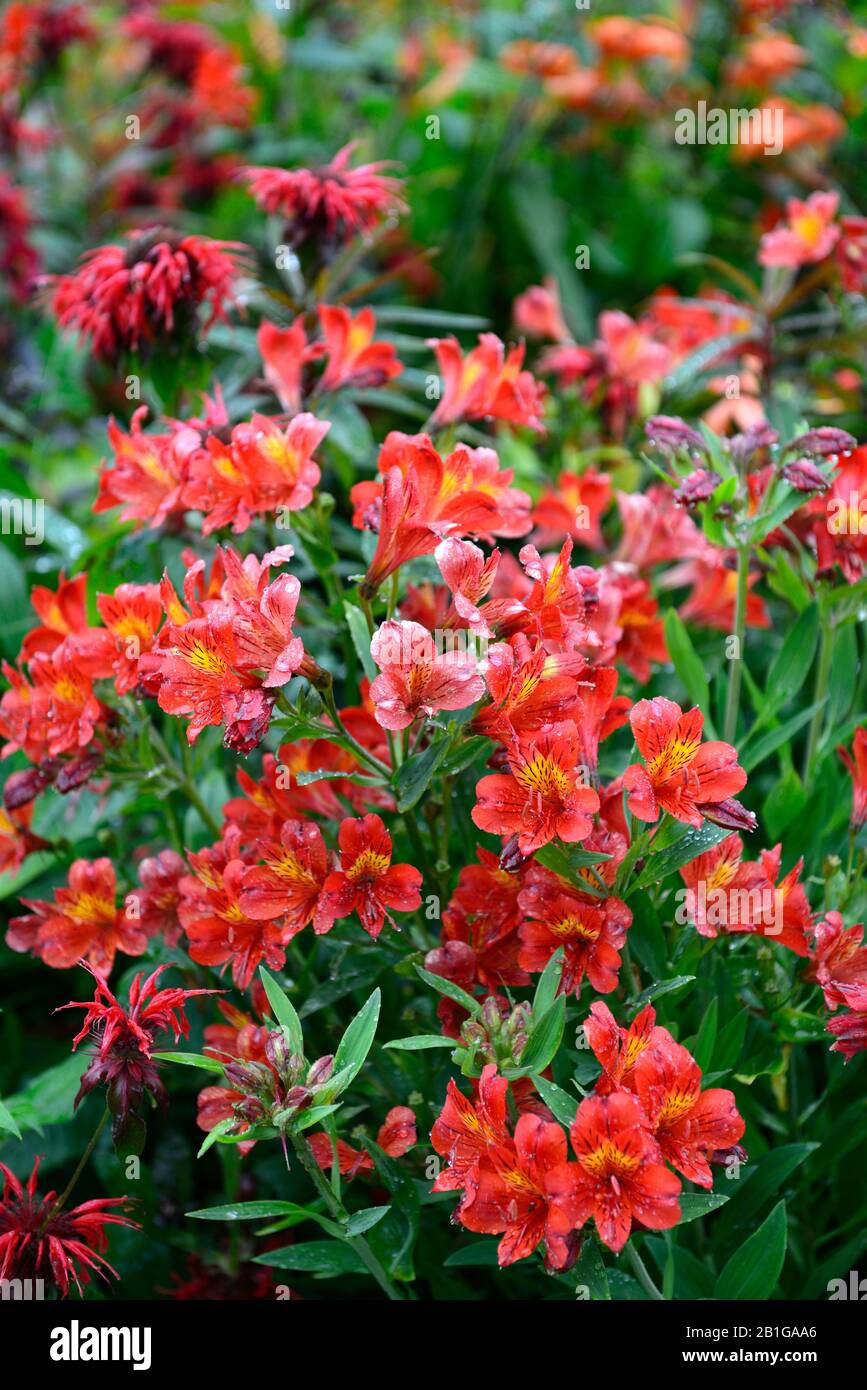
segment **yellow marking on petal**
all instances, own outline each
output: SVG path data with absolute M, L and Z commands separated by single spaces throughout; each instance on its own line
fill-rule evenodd
M 224 660 L 212 649 L 205 646 L 202 642 L 195 641 L 184 655 L 189 664 L 198 670 L 212 674 L 221 674 L 227 670 L 227 666 Z
M 525 790 L 537 793 L 546 799 L 555 800 L 562 799 L 570 790 L 571 783 L 568 773 L 552 758 L 537 752 L 529 762 L 521 765 L 515 773 L 516 779 Z
M 594 1149 L 581 1155 L 580 1160 L 583 1167 L 595 1176 L 603 1177 L 612 1174 L 619 1176 L 634 1172 L 639 1166 L 639 1158 L 620 1149 L 613 1141 L 606 1139 Z
M 389 869 L 391 861 L 390 856 L 376 851 L 369 847 L 361 851 L 355 861 L 346 871 L 350 880 L 354 882 L 362 878 L 373 879 L 380 877 Z
M 577 939 L 591 942 L 596 941 L 599 936 L 599 928 L 592 926 L 580 917 L 568 915 L 555 923 L 547 924 L 550 931 L 556 936 L 566 939 Z
M 85 891 L 75 895 L 71 900 L 64 903 L 62 909 L 63 915 L 75 921 L 113 921 L 116 914 L 116 908 L 113 899 Z
M 700 745 L 700 737 L 689 741 L 683 739 L 673 738 L 659 754 L 648 763 L 648 771 L 652 779 L 664 780 L 668 778 L 692 761 Z
M 659 1113 L 658 1120 L 659 1124 L 670 1124 L 679 1119 L 693 1108 L 696 1098 L 693 1090 L 683 1090 L 675 1088 L 667 1093 L 662 1107 Z

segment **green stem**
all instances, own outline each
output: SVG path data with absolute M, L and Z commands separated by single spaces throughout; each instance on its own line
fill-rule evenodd
M 736 734 L 744 655 L 744 649 L 749 571 L 750 547 L 743 545 L 738 548 L 737 557 L 737 583 L 735 609 L 735 635 L 737 644 L 736 653 L 731 662 L 724 723 L 723 741 L 732 744 Z
M 83 1153 L 69 1182 L 52 1207 L 49 1215 L 49 1219 L 62 1209 L 76 1185 L 93 1152 L 101 1134 L 109 1118 L 109 1111 L 107 1105 Z
M 625 1250 L 640 1285 L 653 1301 L 666 1301 L 663 1295 L 653 1281 L 644 1263 L 630 1240 L 626 1245 Z
M 175 760 L 158 730 L 152 723 L 150 734 L 151 741 L 162 761 L 199 815 L 209 831 L 217 839 L 220 835 L 220 826 L 202 799 L 198 790 L 191 779 Z
M 820 703 L 820 708 L 816 709 L 812 717 L 809 728 L 803 768 L 803 780 L 805 785 L 809 780 L 822 726 L 824 714 L 824 703 L 830 677 L 833 643 L 831 625 L 826 621 L 821 626 L 819 655 L 812 703 Z
M 336 1197 L 315 1159 L 303 1134 L 295 1134 L 290 1137 L 296 1155 L 334 1219 L 341 1223 L 345 1221 L 348 1214 L 344 1206 Z M 401 1301 L 402 1295 L 393 1285 L 388 1275 L 363 1236 L 346 1237 L 348 1245 L 353 1248 L 388 1298 L 393 1301 Z
M 381 775 L 390 780 L 391 776 L 391 770 L 356 739 L 345 726 L 336 705 L 331 684 L 319 690 L 321 697 L 335 728 L 342 738 L 350 747 L 358 759 Z

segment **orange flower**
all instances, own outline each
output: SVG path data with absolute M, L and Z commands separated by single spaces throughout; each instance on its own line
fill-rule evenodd
M 118 949 L 131 956 L 141 955 L 147 947 L 147 938 L 138 919 L 129 918 L 116 902 L 117 883 L 114 867 L 108 858 L 91 861 L 78 859 L 70 867 L 67 887 L 55 889 L 52 902 L 20 899 L 32 914 L 11 920 L 6 940 L 11 949 L 21 952 L 29 951 L 53 968 L 70 968 L 85 959 L 103 978 L 109 975 Z
M 362 818 L 343 820 L 339 833 L 341 870 L 330 874 L 325 882 L 319 908 L 322 918 L 332 921 L 357 912 L 365 931 L 375 939 L 392 910 L 402 912 L 415 911 L 420 905 L 421 872 L 410 864 L 392 864 L 392 838 L 378 815 L 368 814 Z
M 495 834 L 517 835 L 519 851 L 525 856 L 557 837 L 570 844 L 585 839 L 592 829 L 592 816 L 599 808 L 599 799 L 592 787 L 584 785 L 579 765 L 580 745 L 576 726 L 569 721 L 535 734 L 519 736 L 509 751 L 509 774 L 495 774 L 482 778 L 476 786 L 477 803 L 472 812 L 472 819 L 479 828 Z
M 513 346 L 507 354 L 501 340 L 491 333 L 479 334 L 479 344 L 464 357 L 455 338 L 429 340 L 429 346 L 433 347 L 444 383 L 444 393 L 432 419 L 441 425 L 463 419 L 501 419 L 542 432 L 543 428 L 541 418 L 544 388 L 528 371 L 522 370 L 524 345 Z
M 702 826 L 704 809 L 726 800 L 745 787 L 747 776 L 737 761 L 737 750 L 723 742 L 702 743 L 703 715 L 697 707 L 686 713 L 674 702 L 663 697 L 638 701 L 630 713 L 630 722 L 638 749 L 647 765 L 632 764 L 624 773 L 623 782 L 629 793 L 628 805 L 633 814 L 645 821 L 657 821 L 661 810 L 686 823 L 697 827 Z
M 351 384 L 357 387 L 378 387 L 399 375 L 404 370 L 391 343 L 373 341 L 376 323 L 372 308 L 363 308 L 354 318 L 344 307 L 321 305 L 318 311 L 325 340 L 324 350 L 328 358 L 327 366 L 320 383 L 321 390 L 329 391 Z

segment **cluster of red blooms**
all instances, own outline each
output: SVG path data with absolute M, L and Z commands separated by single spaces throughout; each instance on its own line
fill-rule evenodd
M 619 1026 L 605 1003 L 596 1002 L 584 1026 L 587 1040 L 602 1069 L 593 1094 L 579 1103 L 568 1133 L 575 1160 L 568 1159 L 567 1134 L 544 1107 L 523 1110 L 510 1133 L 507 1103 L 509 1084 L 492 1063 L 483 1069 L 473 1102 L 450 1081 L 445 1105 L 432 1130 L 432 1143 L 448 1165 L 435 1180 L 433 1190 L 463 1192 L 454 1218 L 470 1231 L 502 1234 L 498 1252 L 501 1266 L 528 1256 L 544 1241 L 546 1265 L 553 1270 L 568 1269 L 580 1253 L 581 1229 L 592 1217 L 601 1242 L 617 1253 L 634 1229 L 664 1230 L 678 1223 L 681 1184 L 676 1172 L 705 1189 L 713 1187 L 711 1164 L 746 1158 L 738 1143 L 745 1130 L 731 1091 L 701 1088 L 702 1074 L 692 1055 L 655 1021 L 655 1010 L 648 1005 L 626 1029 Z

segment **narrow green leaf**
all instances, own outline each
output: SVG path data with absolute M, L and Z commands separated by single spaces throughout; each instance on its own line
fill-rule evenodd
M 260 974 L 267 998 L 274 1013 L 275 1018 L 283 1030 L 293 1054 L 304 1056 L 304 1043 L 301 1022 L 294 1007 L 283 989 L 264 966 L 260 966 Z
M 385 1049 L 400 1051 L 413 1051 L 437 1048 L 445 1048 L 454 1049 L 456 1043 L 454 1039 L 436 1035 L 417 1035 L 395 1040 L 384 1044 Z
M 709 684 L 704 666 L 696 652 L 686 627 L 676 609 L 670 608 L 665 617 L 664 624 L 666 643 L 677 675 L 693 704 L 705 711 L 705 727 L 709 738 L 715 739 L 716 735 L 707 712 L 711 707 Z
M 416 964 L 415 969 L 422 980 L 439 993 L 458 1003 L 474 1016 L 478 1011 L 480 1003 L 460 987 L 451 981 L 427 971 L 422 967 Z
M 566 1012 L 566 995 L 560 995 L 550 1009 L 533 1025 L 519 1062 L 521 1072 L 540 1072 L 550 1065 L 561 1043 L 565 1026 Z
M 255 1201 L 237 1202 L 192 1211 L 185 1213 L 188 1218 L 213 1221 L 258 1220 L 280 1216 L 298 1216 L 316 1218 L 318 1214 L 294 1203 L 286 1201 L 253 1200 Z
M 361 1069 L 372 1045 L 378 1023 L 382 993 L 376 988 L 363 1007 L 348 1026 L 339 1043 L 334 1058 L 334 1073 L 345 1072 L 349 1075 L 340 1089 L 347 1087 Z
M 159 1052 L 153 1054 L 153 1060 L 161 1061 L 190 1066 L 221 1074 L 223 1073 L 224 1064 L 217 1059 L 201 1054 L 191 1053 Z
M 534 1086 L 543 1100 L 557 1120 L 565 1126 L 569 1126 L 575 1118 L 578 1102 L 578 1097 L 573 1096 L 554 1083 L 538 1075 L 534 1075 L 532 1079 Z
M 343 605 L 347 624 L 354 647 L 366 676 L 372 682 L 378 674 L 378 669 L 371 655 L 370 648 L 371 639 L 366 618 L 359 608 L 345 599 Z
M 373 1227 L 387 1215 L 391 1208 L 389 1204 L 368 1208 L 352 1214 L 345 1223 L 344 1230 L 347 1237 L 354 1237 L 362 1234 Z
M 774 1291 L 785 1260 L 787 1237 L 786 1204 L 781 1200 L 762 1224 L 731 1257 L 723 1269 L 717 1281 L 714 1296 L 716 1300 L 768 1300 Z

